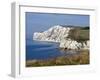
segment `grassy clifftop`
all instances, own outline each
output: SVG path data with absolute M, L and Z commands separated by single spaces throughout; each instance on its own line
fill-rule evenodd
M 78 28 L 71 29 L 69 33 L 68 38 L 71 38 L 73 40 L 77 40 L 75 41 L 81 42 L 89 40 L 89 27 L 80 27 L 82 28 L 76 27 Z

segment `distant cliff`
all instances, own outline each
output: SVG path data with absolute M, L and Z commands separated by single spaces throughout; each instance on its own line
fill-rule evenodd
M 59 47 L 61 48 L 72 49 L 89 49 L 89 44 L 90 46 L 89 39 L 89 28 L 87 27 L 83 28 L 85 27 L 75 27 L 65 26 L 67 27 L 63 26 L 57 25 L 55 26 L 54 26 L 47 30 L 43 32 L 35 32 L 33 35 L 33 40 L 43 41 L 58 42 L 60 43 Z

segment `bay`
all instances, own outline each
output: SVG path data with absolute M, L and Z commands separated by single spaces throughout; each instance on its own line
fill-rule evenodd
M 77 52 L 70 50 L 72 51 L 61 50 L 59 47 L 59 43 L 54 42 L 40 41 L 36 41 L 29 39 L 27 39 L 26 42 L 26 60 L 41 60 L 53 58 L 60 56 L 69 55 L 75 53 Z

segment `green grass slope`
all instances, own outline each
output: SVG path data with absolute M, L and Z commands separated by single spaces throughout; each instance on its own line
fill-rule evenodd
M 69 33 L 68 38 L 71 38 L 73 40 L 77 40 L 75 41 L 81 42 L 89 40 L 89 27 L 83 27 L 85 28 L 81 27 L 83 28 L 77 28 L 71 29 Z

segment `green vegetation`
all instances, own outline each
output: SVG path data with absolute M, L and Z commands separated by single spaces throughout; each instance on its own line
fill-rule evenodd
M 64 65 L 74 65 L 85 64 L 89 64 L 89 50 L 80 50 L 78 54 L 74 54 L 70 56 L 61 56 L 56 58 L 45 60 L 30 60 L 26 61 L 26 67 L 33 67 L 46 66 L 55 66 L 59 65 L 57 66 Z
M 72 39 L 73 40 L 77 40 L 75 41 L 81 42 L 89 40 L 89 27 L 86 27 L 82 28 L 75 28 L 71 30 L 70 31 L 68 37 Z

